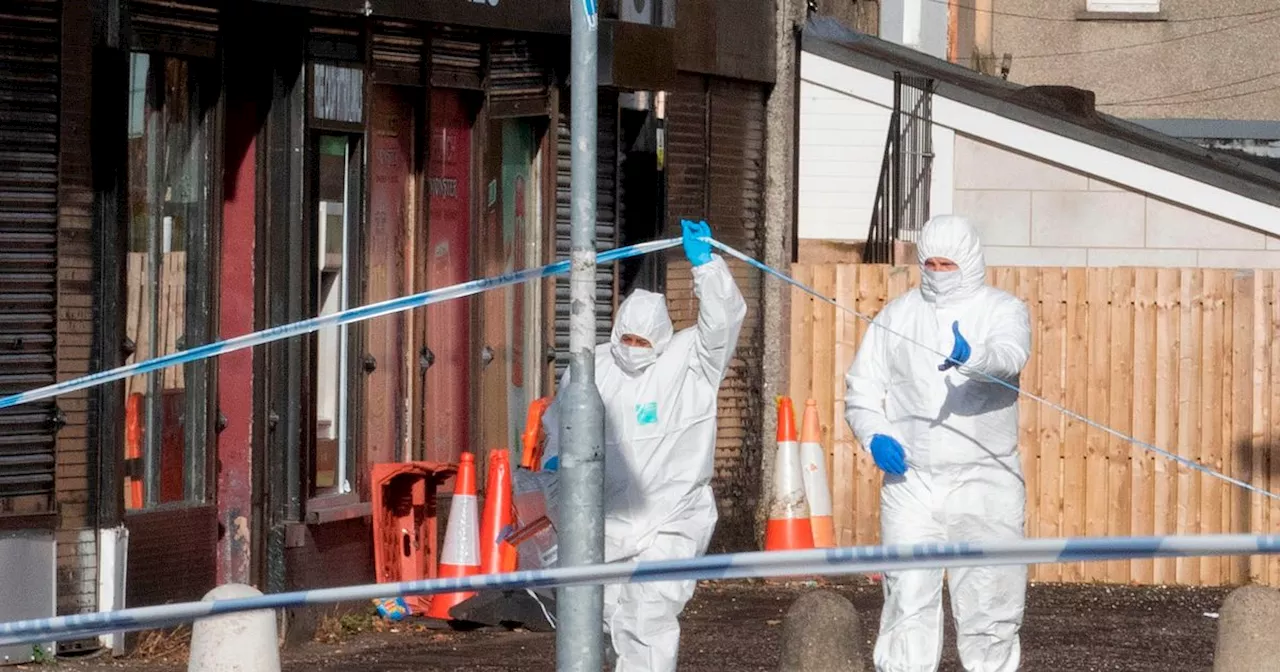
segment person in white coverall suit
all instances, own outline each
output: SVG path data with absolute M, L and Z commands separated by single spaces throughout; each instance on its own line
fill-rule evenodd
M 687 559 L 705 554 L 718 517 L 711 486 L 716 438 L 718 389 L 732 357 L 747 308 L 726 263 L 699 237 L 711 237 L 706 223 L 682 222 L 685 252 L 693 266 L 694 291 L 699 301 L 697 324 L 674 334 L 663 295 L 637 289 L 620 305 L 609 342 L 596 346 L 595 375 L 605 412 L 605 561 Z M 612 640 L 617 672 L 664 672 L 676 670 L 680 630 L 677 618 L 694 592 L 695 581 L 606 585 L 603 615 Z M 553 403 L 544 414 L 543 426 L 548 432 L 543 464 L 553 470 L 558 462 L 558 403 Z M 560 390 L 566 389 L 570 377 L 566 371 Z
M 1029 356 L 1031 341 L 1027 306 L 1016 297 L 987 285 L 979 238 L 970 223 L 962 217 L 946 215 L 933 218 L 923 227 L 917 254 L 922 268 L 921 286 L 888 304 L 873 321 L 846 376 L 846 418 L 862 445 L 868 446 L 877 465 L 885 472 L 881 493 L 881 532 L 883 544 L 1009 540 L 1023 537 L 1026 493 L 1019 459 L 1017 394 L 982 374 L 1015 384 Z M 994 566 L 949 569 L 949 585 L 961 663 L 967 672 L 1013 672 L 1020 662 L 1019 632 L 1025 607 L 1026 566 Z M 931 672 L 938 669 L 942 650 L 942 569 L 885 572 L 885 601 L 874 656 L 876 672 Z M 952 353 L 944 360 L 934 353 Z M 907 342 L 905 336 L 929 348 Z

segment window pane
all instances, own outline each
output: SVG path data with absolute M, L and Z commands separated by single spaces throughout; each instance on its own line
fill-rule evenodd
M 144 361 L 185 348 L 190 329 L 186 290 L 191 282 L 208 282 L 210 278 L 188 278 L 188 237 L 207 228 L 207 152 L 203 125 L 204 115 L 191 66 L 183 60 L 134 53 L 131 58 L 128 135 L 128 249 L 126 267 L 126 334 L 136 347 L 128 362 Z M 203 493 L 186 492 L 189 462 L 186 420 L 188 413 L 188 380 L 193 372 L 204 374 L 205 364 L 170 368 L 126 380 L 125 455 L 126 462 L 125 503 L 128 509 L 201 498 Z
M 350 192 L 349 171 L 353 155 L 350 141 L 346 136 L 324 135 L 318 138 L 316 156 L 317 231 L 316 315 L 329 315 L 348 308 L 349 264 L 348 237 L 351 231 L 348 197 Z M 332 494 L 350 491 L 348 457 L 349 453 L 347 424 L 348 370 L 348 331 L 346 326 L 324 328 L 317 333 L 316 418 L 315 464 L 313 478 L 316 494 Z
M 134 345 L 134 350 L 125 363 L 133 363 L 155 357 L 155 327 L 154 320 L 156 299 L 151 247 L 155 177 L 154 172 L 158 166 L 160 117 L 158 111 L 160 93 L 155 87 L 151 69 L 151 58 L 144 54 L 132 54 L 130 73 L 130 99 L 127 154 L 128 214 L 128 247 L 126 267 L 126 336 Z M 145 447 L 150 437 L 147 429 L 156 426 L 152 384 L 155 377 L 151 374 L 129 378 L 125 383 L 125 426 L 124 439 L 125 467 L 124 498 L 126 509 L 142 508 L 146 502 L 144 492 L 146 473 Z

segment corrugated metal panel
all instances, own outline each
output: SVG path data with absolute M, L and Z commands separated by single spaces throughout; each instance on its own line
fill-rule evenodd
M 491 116 L 541 116 L 547 113 L 551 75 L 545 65 L 537 44 L 527 39 L 517 38 L 496 40 L 490 45 L 488 75 L 488 92 Z
M 59 2 L 55 0 L 9 0 L 0 14 L 0 395 L 14 393 L 55 382 L 58 127 L 59 119 Z M 0 496 L 52 494 L 54 482 L 54 439 L 60 416 L 53 401 L 0 410 Z
M 433 86 L 479 90 L 483 85 L 483 70 L 484 50 L 480 35 L 475 31 L 451 27 L 441 26 L 436 28 L 431 37 L 430 53 L 431 63 L 431 82 Z
M 217 531 L 217 506 L 200 506 L 129 514 L 124 521 L 129 533 L 128 566 L 126 572 L 126 604 L 135 607 L 201 599 L 216 583 Z
M 618 114 L 616 93 L 601 92 L 598 106 L 597 251 L 604 251 L 615 248 L 617 239 L 617 218 Z M 556 187 L 556 259 L 568 259 L 571 248 L 570 154 L 571 146 L 568 108 L 570 96 L 564 94 L 558 129 Z M 557 382 L 568 365 L 569 351 L 569 288 L 567 275 L 556 278 L 555 291 L 555 345 Z M 597 268 L 596 321 L 597 343 L 608 340 L 613 320 L 614 270 L 612 264 Z
M 372 55 L 375 66 L 392 69 L 403 74 L 407 81 L 421 82 L 423 54 L 425 47 L 424 31 L 420 26 L 411 23 L 387 21 L 378 21 L 374 23 L 372 39 Z

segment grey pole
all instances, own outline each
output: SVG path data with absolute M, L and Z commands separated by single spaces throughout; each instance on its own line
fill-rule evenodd
M 558 555 L 560 567 L 600 564 L 603 560 L 603 408 L 595 382 L 594 362 L 595 334 L 597 131 L 597 42 L 595 0 L 570 0 L 572 21 L 571 58 L 571 171 L 570 384 L 564 392 L 561 426 Z M 557 672 L 600 672 L 602 665 L 603 621 L 603 586 L 564 587 L 557 590 Z

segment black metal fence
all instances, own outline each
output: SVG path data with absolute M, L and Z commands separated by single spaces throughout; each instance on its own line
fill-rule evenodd
M 885 150 L 863 259 L 865 263 L 895 263 L 895 241 L 916 242 L 921 229 L 930 216 L 930 194 L 932 161 L 934 157 L 932 147 L 932 100 L 933 80 L 921 77 L 905 76 L 900 72 L 894 72 L 894 105 L 887 134 Z

